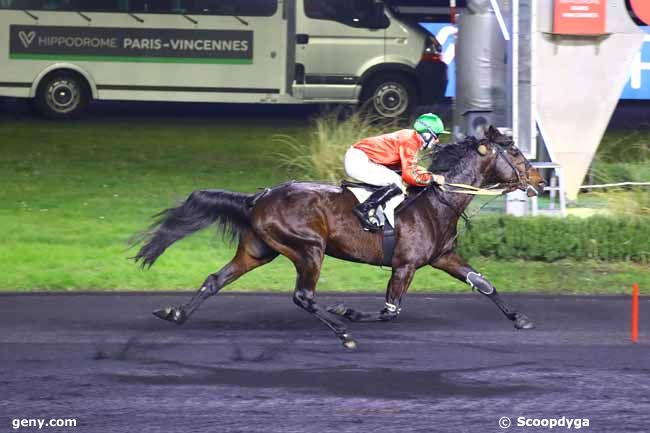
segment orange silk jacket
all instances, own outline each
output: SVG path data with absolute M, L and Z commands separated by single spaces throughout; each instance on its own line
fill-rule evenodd
M 431 173 L 418 167 L 416 157 L 417 153 L 424 144 L 417 132 L 411 129 L 405 129 L 379 136 L 366 138 L 353 145 L 353 147 L 363 151 L 372 162 L 390 167 L 401 167 L 402 173 L 402 179 L 407 183 L 414 186 L 424 186 L 431 181 Z

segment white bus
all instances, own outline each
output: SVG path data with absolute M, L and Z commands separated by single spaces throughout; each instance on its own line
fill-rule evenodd
M 67 118 L 79 115 L 91 100 L 219 102 L 246 103 L 357 103 L 368 100 L 377 113 L 387 118 L 409 113 L 416 105 L 430 104 L 444 95 L 448 71 L 440 56 L 440 47 L 436 40 L 417 24 L 395 16 L 382 2 L 371 0 L 0 0 L 0 96 L 33 98 L 41 113 L 52 118 Z

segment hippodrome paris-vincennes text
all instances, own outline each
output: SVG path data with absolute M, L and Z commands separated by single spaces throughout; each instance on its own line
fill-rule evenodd
M 123 38 L 120 45 L 118 38 L 112 37 L 86 37 L 64 36 L 44 36 L 37 39 L 39 47 L 93 48 L 120 48 L 138 50 L 156 50 L 167 49 L 183 51 L 248 51 L 249 47 L 249 41 L 245 40 L 213 40 L 199 39 L 195 40 L 181 39 L 170 39 L 167 41 L 157 38 Z

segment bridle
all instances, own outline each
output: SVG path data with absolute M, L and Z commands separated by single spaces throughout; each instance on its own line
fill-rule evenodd
M 491 149 L 498 155 L 494 160 L 495 167 L 501 157 L 511 168 L 517 177 L 517 181 L 504 184 L 495 184 L 484 188 L 476 187 L 471 185 L 450 183 L 438 186 L 441 191 L 472 195 L 485 195 L 493 196 L 472 213 L 468 214 L 464 211 L 457 213 L 459 217 L 463 219 L 465 223 L 464 228 L 456 233 L 454 240 L 462 233 L 471 228 L 471 219 L 476 215 L 484 208 L 495 200 L 499 196 L 513 191 L 517 189 L 522 189 L 527 192 L 529 188 L 533 188 L 529 182 L 528 171 L 532 166 L 528 160 L 524 158 L 523 164 L 526 170 L 524 178 L 516 166 L 506 155 L 512 143 L 502 145 L 498 143 L 492 143 L 497 145 Z M 438 195 L 440 201 L 451 209 L 456 210 L 443 195 Z
M 521 189 L 527 192 L 531 188 L 535 189 L 530 185 L 527 173 L 524 178 L 516 166 L 506 155 L 512 143 L 502 144 L 494 143 L 493 151 L 497 156 L 494 161 L 495 166 L 500 159 L 503 159 L 511 168 L 515 174 L 517 179 L 515 182 L 503 183 L 498 183 L 485 187 L 476 187 L 468 184 L 448 183 L 438 186 L 442 191 L 447 192 L 471 195 L 478 195 L 499 196 L 513 191 L 517 189 Z M 523 162 L 526 174 L 531 167 L 531 165 L 525 158 Z
M 516 167 L 522 163 L 514 164 L 505 154 L 514 143 L 510 142 L 505 144 L 493 143 L 492 151 L 498 155 L 494 160 L 495 167 L 501 157 L 511 168 L 515 173 L 517 181 L 503 184 L 499 183 L 483 188 L 465 184 L 447 183 L 444 185 L 435 185 L 439 191 L 472 195 L 483 195 L 494 196 L 469 215 L 465 211 L 459 212 L 454 207 L 443 194 L 438 194 L 438 198 L 442 203 L 456 212 L 459 217 L 463 219 L 465 223 L 465 227 L 454 236 L 454 241 L 463 232 L 470 229 L 472 218 L 499 196 L 513 191 L 517 189 L 522 189 L 527 192 L 529 188 L 533 188 L 529 182 L 528 171 L 532 166 L 528 160 L 524 158 L 523 163 L 526 170 L 524 177 Z
M 506 156 L 506 152 L 510 149 L 511 143 L 504 145 L 497 144 L 498 148 L 494 149 L 497 153 L 497 157 L 494 161 L 498 161 L 499 157 L 505 161 L 510 166 L 517 178 L 517 182 L 512 182 L 508 184 L 505 184 L 507 192 L 511 192 L 516 189 L 520 189 L 527 192 L 532 188 L 536 192 L 534 188 L 530 183 L 530 180 L 527 173 L 532 166 L 528 160 L 524 158 L 523 162 L 516 164 L 518 165 L 523 164 L 525 169 L 525 175 L 523 178 L 521 173 L 510 159 Z

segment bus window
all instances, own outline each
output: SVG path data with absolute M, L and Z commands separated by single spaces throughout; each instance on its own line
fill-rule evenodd
M 275 14 L 277 10 L 277 0 L 184 0 L 182 2 L 186 8 L 188 14 L 225 15 L 252 16 L 271 16 Z
M 41 2 L 41 7 L 38 9 L 49 10 L 74 10 L 74 6 L 72 4 L 72 0 L 46 0 Z
M 131 0 L 129 9 L 131 12 L 142 13 L 183 13 L 184 9 L 180 5 L 182 2 L 178 0 Z
M 126 10 L 124 0 L 0 0 L 0 9 L 38 10 L 67 11 L 79 11 L 98 12 L 102 11 L 109 12 Z
M 304 0 L 305 15 L 310 18 L 315 19 L 335 21 L 352 27 L 371 28 L 373 29 L 386 28 L 390 23 L 384 12 L 382 3 L 378 3 L 373 0 Z
M 0 0 L 0 9 L 8 9 L 31 10 L 39 10 L 43 8 L 43 0 Z
M 64 0 L 59 3 L 68 3 L 72 5 L 68 10 L 80 11 L 97 12 L 115 12 L 124 10 L 120 6 L 121 1 L 117 0 L 72 0 L 68 1 Z
M 139 13 L 184 13 L 214 15 L 265 16 L 273 16 L 277 10 L 277 0 L 129 0 L 0 0 L 0 9 L 50 10 L 100 12 L 127 11 Z

